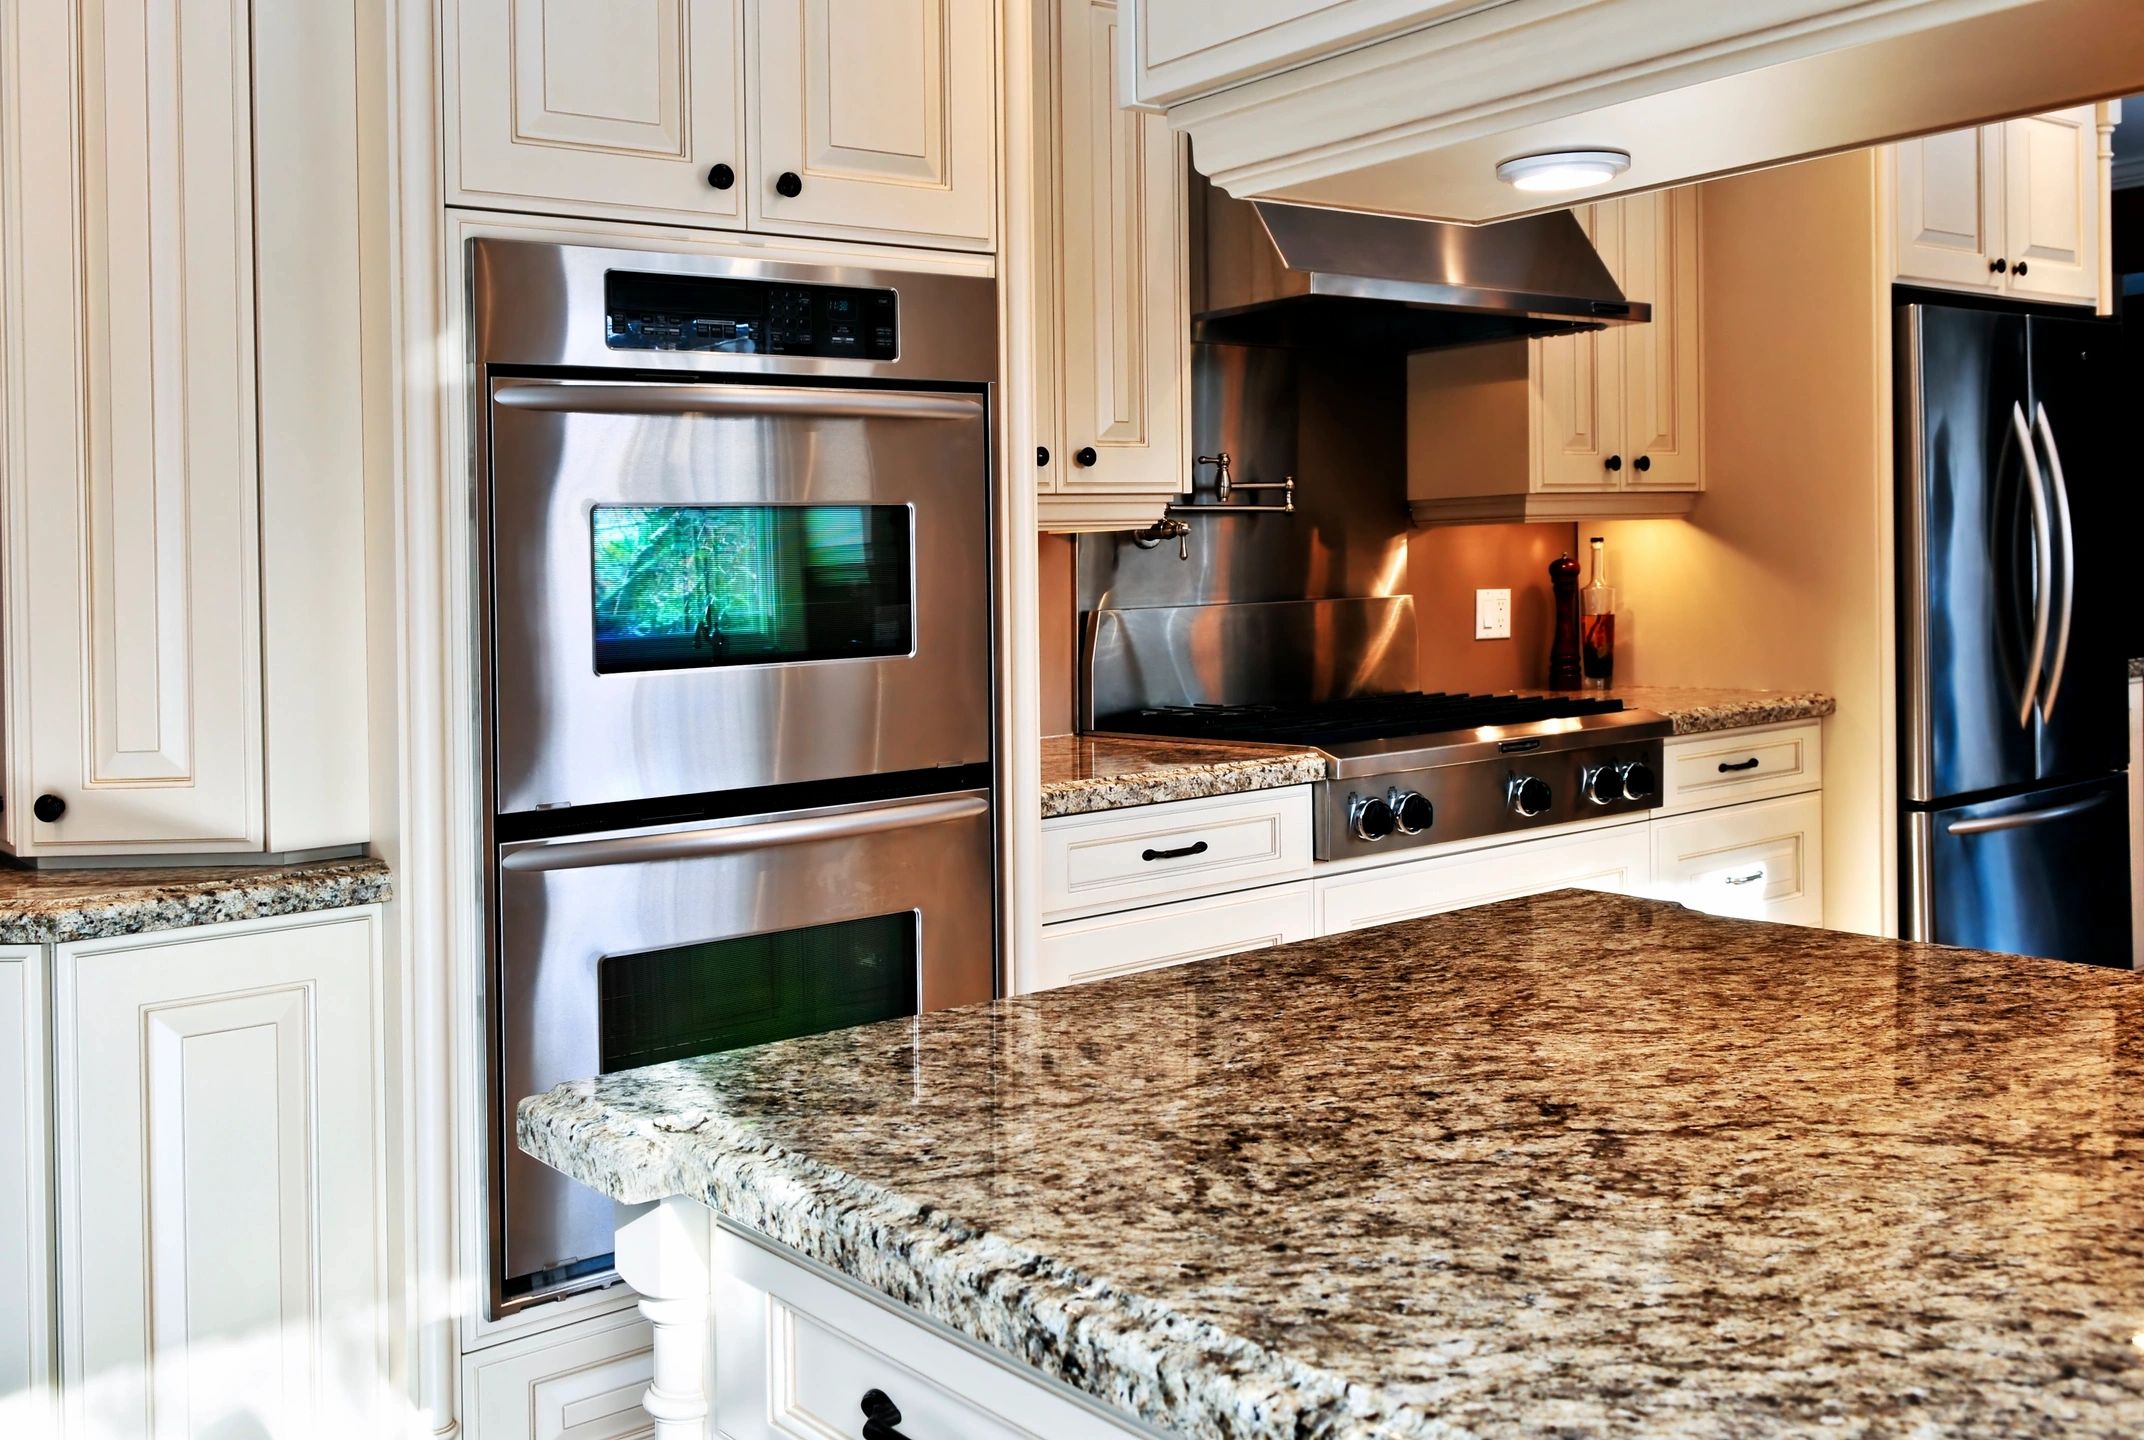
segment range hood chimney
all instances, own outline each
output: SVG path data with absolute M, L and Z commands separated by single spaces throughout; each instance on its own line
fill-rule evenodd
M 1194 175 L 1194 339 L 1204 342 L 1405 352 L 1594 329 L 1650 320 L 1650 306 L 1625 299 L 1575 218 L 1562 211 L 1476 227 L 1268 202 L 1237 200 Z

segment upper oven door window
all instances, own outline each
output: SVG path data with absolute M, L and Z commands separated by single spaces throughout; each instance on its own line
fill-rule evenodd
M 990 758 L 988 412 L 979 393 L 775 385 L 499 378 L 491 382 L 484 471 L 493 776 L 498 813 L 637 800 L 978 763 Z
M 905 505 L 837 506 L 685 506 L 599 505 L 592 508 L 593 667 L 599 674 L 907 656 L 914 648 L 912 509 Z

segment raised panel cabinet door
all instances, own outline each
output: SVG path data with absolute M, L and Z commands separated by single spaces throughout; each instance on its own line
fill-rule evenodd
M 1991 292 L 2002 290 L 2008 266 L 2004 249 L 2004 126 L 1989 125 L 1917 138 L 1893 146 L 1896 217 L 1895 273 L 1900 281 Z
M 1625 326 L 1614 332 L 1623 347 L 1624 487 L 1633 490 L 1697 490 L 1702 488 L 1699 332 L 1700 328 L 1698 191 L 1687 186 L 1622 200 L 1622 280 L 1626 297 L 1653 306 L 1650 323 Z
M 741 69 L 743 0 L 450 0 L 445 21 L 451 52 L 449 78 L 448 186 L 454 197 L 470 204 L 560 204 L 610 215 L 719 227 L 743 225 L 747 165 L 744 152 L 746 85 Z
M 995 231 L 995 8 L 990 0 L 749 0 L 748 41 L 754 87 L 748 215 L 753 230 L 896 240 L 949 248 L 989 249 Z
M 48 1091 L 50 1068 L 46 1028 L 45 951 L 40 947 L 0 947 L 0 1413 L 13 1414 L 21 1406 L 26 1434 L 42 1434 L 53 1381 L 51 1184 Z
M 70 1434 L 352 1436 L 388 1433 L 383 1067 L 378 906 L 58 946 L 55 951 L 54 1070 L 63 1402 Z
M 1187 450 L 1188 356 L 1186 173 L 1183 146 L 1162 117 L 1122 109 L 1116 53 L 1123 40 L 1117 5 L 1096 0 L 1062 0 L 1059 9 L 1057 96 L 1061 196 L 1057 207 L 1060 269 L 1064 458 L 1059 489 L 1180 494 L 1191 485 Z M 1082 466 L 1078 457 L 1091 447 L 1095 463 Z
M 651 1326 L 634 1311 L 604 1315 L 476 1351 L 463 1359 L 461 1415 L 465 1440 L 647 1440 L 656 1432 L 642 1401 L 652 1377 Z
M 2096 110 L 2092 105 L 2007 121 L 2001 128 L 2004 139 L 2005 254 L 2008 260 L 2008 290 L 2016 298 L 2096 304 L 2099 288 L 2099 207 L 2103 202 L 2098 181 Z
M 261 837 L 251 18 L 247 0 L 181 0 L 158 5 L 21 6 L 16 62 L 8 266 L 9 488 L 11 747 L 6 824 L 18 854 L 100 849 L 258 849 Z M 49 794 L 66 807 L 55 821 L 33 818 L 33 799 Z
M 1615 331 L 1601 330 L 1531 341 L 1534 427 L 1534 488 L 1538 491 L 1619 489 L 1628 472 L 1623 438 L 1622 375 L 1624 348 Z M 1625 202 L 1617 200 L 1577 207 L 1573 211 L 1619 285 L 1623 281 L 1621 213 Z

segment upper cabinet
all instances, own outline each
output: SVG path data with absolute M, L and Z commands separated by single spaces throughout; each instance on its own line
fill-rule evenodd
M 1895 275 L 1900 282 L 2004 295 L 2043 302 L 2094 304 L 2102 297 L 2101 216 L 2107 201 L 2098 108 L 2084 106 L 1902 142 L 1894 147 Z
M 1039 511 L 1043 528 L 1066 531 L 1131 528 L 1148 524 L 1190 486 L 1187 168 L 1183 143 L 1161 118 L 1121 108 L 1119 50 L 1123 40 L 1118 7 L 1107 0 L 1045 0 L 1036 27 L 1038 44 L 1050 50 L 1036 74 L 1048 76 L 1048 123 L 1038 126 L 1044 184 L 1041 263 L 1054 304 L 1043 306 L 1046 362 L 1039 367 L 1038 454 Z
M 0 242 L 6 454 L 6 768 L 3 847 L 17 855 L 310 849 L 368 839 L 363 541 L 366 357 L 362 342 L 356 14 L 346 5 L 252 6 L 244 0 L 189 0 L 169 6 L 20 6 L 0 83 L 13 108 L 0 132 Z
M 445 23 L 450 59 L 448 186 L 450 202 L 802 235 L 988 250 L 995 237 L 995 11 L 987 0 L 617 0 L 447 0 Z
M 1575 213 L 1626 297 L 1652 305 L 1651 321 L 1568 335 L 1423 352 L 1408 358 L 1408 486 L 1413 515 L 1420 524 L 1686 514 L 1703 485 L 1701 450 L 1699 211 L 1694 187 L 1580 207 Z

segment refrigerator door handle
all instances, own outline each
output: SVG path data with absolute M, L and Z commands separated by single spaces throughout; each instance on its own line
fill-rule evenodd
M 2036 825 L 2080 814 L 2105 802 L 2109 793 L 2104 791 L 2089 797 L 2037 809 L 2005 815 L 1969 818 L 1949 822 L 1945 828 L 1952 835 L 1974 835 Z
M 2036 404 L 2035 424 L 2045 445 L 2052 486 L 2055 529 L 2060 541 L 2059 617 L 2041 707 L 2043 722 L 2052 717 L 2064 674 L 2074 615 L 2075 583 L 2075 556 L 2074 537 L 2065 476 L 2056 441 L 2043 404 Z
M 2034 633 L 2020 705 L 2019 727 L 2029 727 L 2038 693 L 2050 630 L 2053 565 L 2049 503 L 2034 444 L 2021 403 L 2013 401 L 2012 420 L 2025 464 L 2032 512 L 2036 562 Z

